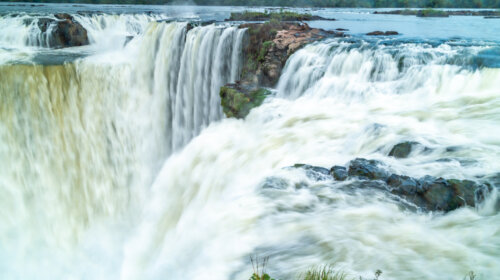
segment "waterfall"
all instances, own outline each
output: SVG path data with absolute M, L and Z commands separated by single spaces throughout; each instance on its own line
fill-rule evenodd
M 128 213 L 143 204 L 147 190 L 166 158 L 171 154 L 179 150 L 209 124 L 222 118 L 222 111 L 220 107 L 219 88 L 226 83 L 235 81 L 240 72 L 241 42 L 246 30 L 236 28 L 212 25 L 195 27 L 188 31 L 187 23 L 152 22 L 125 47 L 112 54 L 106 52 L 61 65 L 40 65 L 8 64 L 0 65 L 0 155 L 2 159 L 0 174 L 0 217 L 2 221 L 0 228 L 0 241 L 4 241 L 9 232 L 23 233 L 10 240 L 7 252 L 26 246 L 33 248 L 70 248 L 82 240 L 84 232 L 106 221 L 118 221 L 130 225 L 138 216 Z M 1 263 L 7 258 L 0 253 Z
M 483 52 L 488 52 L 493 47 L 485 46 L 452 46 L 445 44 L 435 46 L 411 43 L 388 45 L 379 45 L 363 41 L 346 42 L 338 40 L 310 45 L 299 51 L 289 59 L 278 84 L 279 96 L 294 99 L 301 96 L 334 97 L 341 99 L 348 100 L 379 94 L 395 94 L 418 93 L 422 95 L 438 92 L 452 92 L 451 86 L 463 91 L 476 90 L 472 88 L 459 88 L 471 84 L 467 79 L 478 79 L 478 83 L 489 83 L 487 75 L 476 75 L 475 70 L 484 67 L 486 62 L 481 56 Z M 492 90 L 494 87 L 490 85 L 488 89 Z
M 247 31 L 228 24 L 192 25 L 182 21 L 167 22 L 177 11 L 166 5 L 165 13 L 71 14 L 88 32 L 90 45 L 60 49 L 49 48 L 36 25 L 38 20 L 53 18 L 53 14 L 19 12 L 0 15 L 0 225 L 0 279 L 152 279 L 195 279 L 245 280 L 253 274 L 250 257 L 270 257 L 267 270 L 274 279 L 294 279 L 312 267 L 333 264 L 354 278 L 372 279 L 376 269 L 384 271 L 380 279 L 461 279 L 472 269 L 483 279 L 494 279 L 499 275 L 500 227 L 500 133 L 500 68 L 499 43 L 423 40 L 405 37 L 373 39 L 363 36 L 328 39 L 305 46 L 290 56 L 275 91 L 244 119 L 224 118 L 220 106 L 219 87 L 237 80 L 242 70 L 242 53 Z M 378 160 L 387 172 L 418 178 L 429 176 L 488 183 L 484 202 L 473 207 L 465 206 L 447 213 L 408 207 L 403 197 L 370 182 L 351 176 L 343 182 L 326 175 L 333 165 L 345 166 L 357 157 Z M 388 156 L 393 146 L 406 140 L 421 143 L 406 159 Z M 221 8 L 189 7 L 178 8 L 185 16 L 219 17 Z M 321 180 L 312 179 L 297 163 L 326 168 Z M 420 22 L 438 22 L 463 19 L 413 19 Z M 380 16 L 348 12 L 348 18 Z M 138 8 L 98 6 L 117 10 Z M 477 26 L 465 21 L 472 34 Z M 237 8 L 224 8 L 227 13 Z

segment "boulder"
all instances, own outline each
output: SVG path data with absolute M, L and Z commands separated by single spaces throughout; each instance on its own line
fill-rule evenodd
M 363 159 L 364 158 L 357 158 L 349 163 L 348 175 L 351 176 L 357 177 L 362 179 L 381 180 L 385 181 L 389 176 L 388 172 L 379 167 L 383 164 L 380 161 Z
M 419 144 L 420 143 L 416 142 L 406 141 L 408 142 L 403 142 L 398 144 L 393 147 L 389 153 L 389 157 L 390 156 L 397 158 L 407 158 L 408 156 L 411 152 L 414 146 L 419 145 Z
M 71 15 L 64 13 L 59 13 L 54 15 L 57 20 L 49 18 L 38 18 L 37 25 L 41 32 L 44 33 L 50 32 L 50 34 L 47 34 L 48 39 L 46 43 L 48 47 L 61 48 L 79 46 L 88 45 L 89 41 L 86 29 L 79 23 L 75 21 Z
M 330 174 L 335 180 L 342 181 L 346 180 L 348 176 L 347 168 L 342 166 L 333 166 L 330 170 Z

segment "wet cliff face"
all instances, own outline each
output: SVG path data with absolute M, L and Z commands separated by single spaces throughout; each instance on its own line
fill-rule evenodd
M 275 21 L 270 21 L 263 23 L 249 23 L 240 25 L 239 28 L 247 29 L 247 36 L 244 51 L 244 63 L 242 67 L 242 72 L 241 79 L 234 84 L 228 84 L 222 88 L 220 94 L 222 102 L 221 104 L 227 117 L 244 118 L 252 108 L 259 106 L 270 92 L 260 88 L 265 87 L 274 87 L 277 83 L 281 74 L 282 70 L 290 56 L 305 45 L 328 37 L 340 37 L 344 35 L 342 32 L 328 32 L 320 29 L 310 28 L 306 23 L 295 23 Z
M 248 28 L 248 42 L 245 51 L 245 63 L 243 66 L 243 70 L 241 82 L 258 86 L 271 87 L 275 86 L 280 76 L 281 71 L 289 57 L 296 51 L 305 45 L 328 37 L 343 36 L 342 32 L 327 32 L 320 29 L 310 28 L 306 23 L 296 23 L 271 21 L 264 23 L 250 23 L 240 25 L 240 28 Z

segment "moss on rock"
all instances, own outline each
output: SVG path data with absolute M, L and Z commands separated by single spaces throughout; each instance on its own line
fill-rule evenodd
M 242 91 L 241 89 L 237 89 L 235 85 L 227 85 L 220 88 L 221 105 L 225 115 L 230 118 L 245 118 L 249 114 L 250 110 L 261 105 L 265 98 L 270 94 L 269 90 L 262 88 L 257 89 L 247 92 Z

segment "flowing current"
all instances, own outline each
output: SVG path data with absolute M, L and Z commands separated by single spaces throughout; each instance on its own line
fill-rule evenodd
M 115 15 L 73 15 L 89 32 L 90 46 L 56 50 L 48 48 L 32 24 L 47 15 L 19 14 L 0 17 L 0 79 L 0 279 L 248 279 L 252 273 L 251 256 L 270 257 L 267 271 L 277 279 L 293 279 L 312 266 L 331 264 L 357 278 L 372 279 L 375 269 L 384 271 L 380 279 L 461 279 L 472 269 L 482 279 L 496 279 L 500 273 L 500 220 L 497 190 L 500 167 L 500 79 L 498 43 L 446 41 L 376 40 L 361 37 L 328 40 L 308 45 L 291 56 L 272 95 L 244 120 L 224 118 L 220 106 L 219 87 L 239 79 L 246 30 L 227 25 L 190 26 L 185 21 L 164 22 L 162 15 L 131 14 Z M 332 181 L 312 182 L 302 171 L 283 168 L 300 162 L 320 166 L 343 165 L 357 157 L 382 160 L 393 172 L 418 178 L 426 175 L 475 180 L 490 177 L 495 187 L 485 201 L 475 208 L 465 207 L 448 213 L 408 211 L 385 193 L 367 189 L 347 191 L 344 183 Z M 387 156 L 392 146 L 403 141 L 418 141 L 432 151 L 412 153 L 406 160 Z M 268 176 L 285 178 L 286 187 L 271 189 L 261 187 Z

